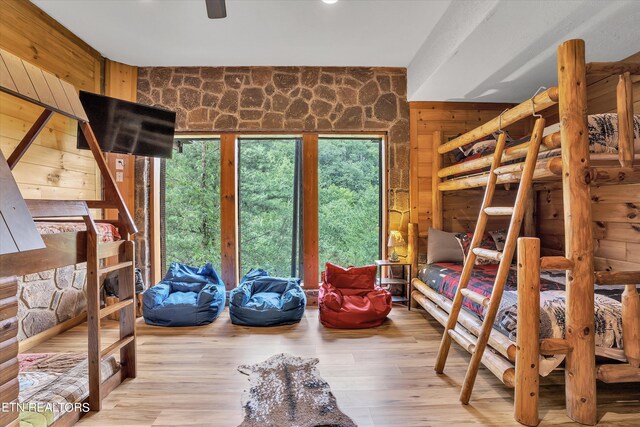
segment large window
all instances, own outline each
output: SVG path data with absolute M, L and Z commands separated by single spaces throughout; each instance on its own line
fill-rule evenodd
M 300 276 L 298 267 L 299 261 L 299 209 L 297 189 L 299 185 L 299 175 L 296 171 L 300 140 L 293 138 L 240 138 L 239 143 L 239 198 L 240 272 L 241 276 L 253 268 L 261 268 L 267 270 L 271 275 L 284 276 Z
M 319 224 L 319 267 L 322 272 L 327 261 L 345 266 L 350 265 L 368 265 L 380 257 L 381 213 L 381 139 L 343 138 L 320 138 L 318 145 L 318 170 L 319 192 L 318 196 Z
M 174 152 L 173 158 L 166 161 L 165 184 L 165 232 L 166 240 L 165 255 L 167 266 L 174 261 L 196 266 L 211 262 L 220 272 L 220 140 L 216 139 L 185 139 L 177 140 L 178 152 Z
M 164 225 L 166 241 L 164 248 L 167 264 L 174 261 L 195 265 L 211 262 L 231 285 L 251 269 L 261 268 L 276 276 L 294 276 L 304 278 L 304 271 L 313 276 L 322 272 L 327 261 L 345 266 L 370 264 L 381 255 L 381 236 L 384 230 L 382 210 L 383 139 L 373 137 L 320 137 L 311 134 L 298 137 L 224 135 L 224 165 L 233 165 L 224 169 L 224 200 L 236 203 L 225 203 L 223 213 L 220 204 L 221 143 L 219 138 L 199 138 L 179 139 L 179 149 L 165 167 Z M 221 242 L 221 218 L 226 225 L 225 242 Z M 307 277 L 309 286 L 315 286 L 317 277 Z M 314 189 L 316 168 L 318 190 L 316 199 Z M 316 219 L 318 245 L 315 249 Z M 306 269 L 304 253 L 308 254 Z M 303 195 L 303 188 L 311 193 Z

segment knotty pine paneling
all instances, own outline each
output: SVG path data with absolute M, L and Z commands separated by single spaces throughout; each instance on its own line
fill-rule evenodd
M 0 47 L 47 71 L 69 82 L 79 89 L 101 93 L 103 60 L 101 55 L 30 2 L 29 1 L 0 1 L 0 14 L 2 21 L 0 28 Z M 13 171 L 22 194 L 27 198 L 60 199 L 93 199 L 101 196 L 101 179 L 90 151 L 76 149 L 77 121 L 55 114 Z M 0 148 L 6 157 L 11 153 L 42 111 L 39 107 L 1 92 L 0 97 Z
M 411 102 L 410 107 L 411 163 L 410 190 L 411 222 L 418 224 L 420 238 L 419 247 L 419 260 L 424 261 L 426 254 L 427 233 L 432 221 L 433 131 L 441 131 L 445 140 L 475 128 L 497 116 L 513 104 L 442 102 Z M 446 231 L 473 231 L 483 192 L 476 189 L 453 192 L 445 192 L 443 199 L 443 226 Z M 528 133 L 531 127 L 530 121 L 525 120 L 507 129 L 514 137 L 523 136 Z M 512 203 L 515 196 L 515 188 L 508 191 L 501 187 L 497 191 L 497 200 Z M 489 229 L 506 228 L 509 222 L 499 218 L 493 218 L 489 224 Z M 444 155 L 444 166 L 451 162 L 450 155 Z

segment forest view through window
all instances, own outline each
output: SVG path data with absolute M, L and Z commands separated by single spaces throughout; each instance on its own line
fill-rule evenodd
M 171 262 L 179 262 L 194 266 L 198 266 L 211 262 L 218 271 L 220 271 L 221 252 L 220 237 L 220 139 L 192 139 L 178 140 L 177 144 L 181 147 L 181 152 L 174 153 L 173 158 L 166 161 L 165 176 L 165 234 L 166 238 L 165 255 L 168 269 Z
M 327 261 L 344 266 L 358 266 L 371 264 L 380 257 L 381 213 L 381 152 L 382 146 L 380 138 L 371 139 L 357 138 L 350 139 L 338 138 L 320 138 L 318 143 L 319 221 L 319 267 L 322 272 Z
M 240 276 L 255 268 L 265 269 L 273 276 L 302 276 L 304 264 L 302 253 L 304 230 L 302 182 L 303 177 L 302 148 L 302 137 L 239 137 L 237 143 L 239 270 Z M 382 140 L 378 138 L 321 137 L 318 141 L 318 198 L 319 276 L 327 261 L 345 266 L 370 264 L 380 257 L 381 215 L 381 176 Z M 220 139 L 182 139 L 182 149 L 166 162 L 165 177 L 165 219 L 166 241 L 165 250 L 167 265 L 174 261 L 194 265 L 210 262 L 220 271 L 221 250 L 220 233 Z

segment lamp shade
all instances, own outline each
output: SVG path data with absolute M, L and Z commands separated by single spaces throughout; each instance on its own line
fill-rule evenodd
M 388 247 L 396 247 L 405 245 L 406 243 L 402 235 L 399 231 L 395 230 L 394 230 L 390 232 L 388 243 Z

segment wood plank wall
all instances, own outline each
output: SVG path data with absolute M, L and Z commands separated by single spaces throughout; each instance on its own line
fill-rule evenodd
M 127 101 L 136 102 L 137 98 L 137 67 L 124 64 L 106 59 L 105 62 L 105 71 L 104 94 L 109 96 Z M 131 214 L 134 212 L 135 170 L 135 156 L 131 155 L 114 153 L 106 153 L 106 159 L 109 167 L 113 175 L 116 179 L 116 183 Z M 111 210 L 106 212 L 105 217 L 111 219 L 117 219 L 117 211 Z M 116 165 L 117 160 L 124 163 L 123 169 L 118 169 Z
M 410 138 L 411 160 L 410 193 L 410 221 L 418 224 L 420 237 L 418 255 L 420 262 L 425 262 L 427 233 L 431 223 L 433 140 L 433 131 L 442 131 L 444 141 L 461 133 L 467 132 L 497 116 L 513 104 L 484 103 L 431 102 L 410 102 Z M 483 193 L 482 189 L 473 189 L 455 192 L 446 192 L 443 196 L 443 229 L 447 231 L 473 231 Z M 522 136 L 530 130 L 530 122 L 524 121 L 506 129 L 515 137 Z M 502 188 L 496 192 L 496 203 L 512 203 L 516 191 L 507 191 Z M 492 218 L 488 230 L 505 228 L 509 223 L 502 218 Z M 450 155 L 444 157 L 444 165 L 451 163 Z
M 595 253 L 595 266 L 597 270 L 640 270 L 640 184 L 627 184 L 625 185 L 607 185 L 592 187 L 591 193 L 592 201 L 592 212 L 594 223 Z M 562 201 L 562 190 L 551 187 L 552 188 L 541 187 L 537 193 L 537 229 L 542 242 L 542 253 L 548 255 L 560 253 L 564 250 L 564 237 Z M 616 87 L 619 76 L 612 76 L 604 79 L 591 79 L 588 88 L 588 113 L 593 114 L 616 111 Z M 634 113 L 640 115 L 640 77 L 634 76 L 633 80 Z M 640 52 L 626 60 L 640 61 Z
M 102 81 L 102 72 L 104 60 L 100 54 L 28 1 L 0 0 L 0 14 L 2 21 L 0 28 L 0 47 L 7 50 L 71 83 L 79 89 L 101 93 Z M 20 190 L 26 198 L 61 199 L 91 199 L 101 196 L 101 179 L 90 151 L 76 149 L 77 122 L 55 114 L 49 123 L 13 171 Z M 0 148 L 7 157 L 41 112 L 41 108 L 3 93 L 0 96 Z

